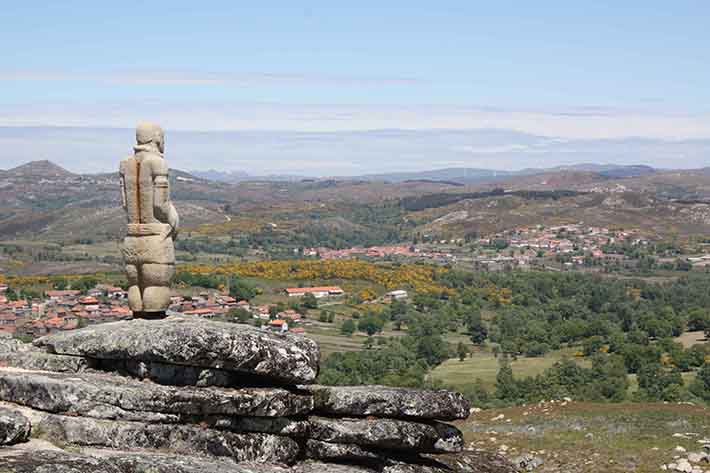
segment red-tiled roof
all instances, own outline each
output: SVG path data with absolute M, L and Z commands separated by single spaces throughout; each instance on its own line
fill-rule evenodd
M 80 294 L 81 292 L 77 290 L 52 290 L 44 292 L 46 293 L 44 294 L 49 297 L 59 297 L 76 296 Z
M 197 309 L 186 311 L 185 310 L 184 314 L 189 315 L 199 315 L 210 314 L 216 312 L 212 309 L 203 308 L 201 309 Z
M 288 293 L 303 293 L 326 292 L 343 292 L 342 288 L 335 286 L 325 286 L 321 287 L 296 288 L 287 288 L 286 291 Z

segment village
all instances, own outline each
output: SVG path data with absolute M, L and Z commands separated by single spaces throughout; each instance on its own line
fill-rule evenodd
M 410 261 L 450 265 L 458 265 L 464 268 L 484 271 L 521 270 L 531 269 L 560 271 L 567 270 L 633 269 L 638 266 L 640 254 L 653 257 L 658 268 L 677 269 L 680 264 L 685 270 L 710 268 L 710 255 L 705 248 L 697 248 L 689 252 L 678 247 L 668 248 L 658 253 L 651 244 L 658 243 L 657 238 L 648 237 L 638 229 L 617 229 L 585 225 L 581 222 L 547 227 L 541 225 L 521 226 L 478 237 L 440 239 L 433 235 L 423 235 L 420 241 L 415 244 L 363 247 L 359 246 L 344 249 L 316 248 L 304 248 L 300 251 L 303 257 L 325 260 L 352 259 Z
M 631 259 L 625 255 L 608 250 L 616 245 L 644 246 L 649 244 L 649 240 L 642 238 L 637 230 L 614 230 L 603 227 L 590 227 L 580 223 L 548 227 L 539 226 L 523 226 L 493 234 L 476 240 L 474 246 L 479 254 L 473 259 L 479 269 L 494 270 L 504 269 L 506 265 L 522 268 L 552 260 L 561 260 L 563 268 L 571 268 L 593 262 L 599 264 L 618 263 Z
M 590 227 L 579 223 L 552 227 L 534 226 L 523 226 L 474 239 L 436 240 L 429 238 L 427 243 L 412 245 L 379 246 L 366 248 L 359 247 L 337 250 L 325 248 L 303 248 L 303 256 L 328 260 L 349 258 L 423 260 L 445 264 L 462 264 L 484 271 L 539 269 L 570 270 L 609 265 L 633 265 L 631 256 L 613 250 L 622 247 L 644 247 L 651 243 L 635 230 L 614 230 L 602 227 Z M 128 306 L 126 291 L 119 287 L 100 285 L 85 291 L 69 289 L 44 291 L 42 298 L 8 297 L 10 288 L 6 285 L 0 285 L 0 331 L 19 337 L 34 338 L 62 330 L 71 330 L 94 324 L 130 319 L 132 314 Z M 240 322 L 248 322 L 267 330 L 303 333 L 308 322 L 304 317 L 305 311 L 296 310 L 299 304 L 254 304 L 244 300 L 239 300 L 217 290 L 193 289 L 189 294 L 174 291 L 168 313 L 204 318 L 233 319 L 238 313 Z M 339 286 L 283 288 L 282 294 L 289 300 L 311 296 L 315 299 L 342 299 L 345 293 Z M 685 255 L 681 260 L 689 268 L 703 269 L 710 266 L 710 254 Z M 384 299 L 398 299 L 408 297 L 406 291 L 400 290 L 385 294 Z M 658 258 L 658 262 L 670 264 L 679 260 L 677 256 Z
M 580 266 L 590 259 L 602 262 L 620 262 L 628 259 L 626 255 L 604 251 L 612 245 L 622 245 L 643 246 L 648 244 L 649 240 L 642 238 L 637 230 L 613 230 L 608 228 L 586 226 L 579 223 L 552 227 L 536 226 L 522 226 L 473 239 L 469 238 L 439 239 L 431 235 L 423 235 L 423 243 L 408 245 L 362 247 L 355 247 L 344 249 L 314 248 L 305 248 L 301 251 L 304 257 L 314 257 L 326 260 L 354 258 L 379 259 L 411 259 L 443 264 L 462 262 L 473 263 L 478 270 L 501 270 L 507 267 L 524 268 L 542 260 L 557 257 L 561 255 L 569 255 L 569 261 L 564 261 L 567 267 Z
M 91 325 L 129 319 L 133 317 L 127 302 L 127 292 L 119 287 L 101 285 L 84 292 L 77 290 L 46 290 L 42 299 L 8 298 L 10 286 L 2 284 L 0 288 L 0 331 L 21 338 L 32 339 L 59 331 L 72 330 Z M 211 319 L 219 319 L 252 324 L 266 330 L 303 334 L 308 323 L 303 309 L 296 309 L 300 304 L 252 304 L 245 300 L 238 300 L 217 290 L 209 290 L 188 296 L 176 293 L 172 295 L 168 315 L 180 315 Z M 338 286 L 292 287 L 283 289 L 283 294 L 290 299 L 304 298 L 341 300 L 346 292 Z M 386 294 L 385 300 L 403 299 L 408 296 L 407 291 L 395 290 Z

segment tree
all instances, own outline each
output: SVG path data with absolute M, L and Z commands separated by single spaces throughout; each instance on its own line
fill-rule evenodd
M 488 331 L 482 321 L 480 311 L 473 311 L 468 317 L 466 323 L 467 327 L 472 343 L 479 345 L 483 344 L 488 336 Z
M 622 358 L 616 355 L 597 354 L 592 358 L 591 381 L 583 396 L 587 399 L 594 400 L 610 400 L 616 402 L 622 402 L 626 397 L 629 385 L 628 380 L 628 374 Z
M 465 346 L 463 342 L 459 342 L 457 348 L 457 354 L 459 358 L 459 360 L 463 362 L 465 360 L 466 356 L 469 352 L 468 348 Z
M 282 311 L 278 304 L 276 305 L 270 305 L 269 308 L 269 317 L 271 320 L 275 319 L 277 314 Z
M 242 308 L 234 308 L 236 309 L 231 309 L 228 313 L 229 318 L 236 321 L 240 323 L 247 323 L 252 322 L 253 318 L 252 314 L 248 311 Z
M 314 294 L 310 293 L 306 293 L 301 299 L 301 306 L 307 309 L 317 309 L 318 307 L 318 301 Z
M 696 307 L 689 310 L 685 315 L 687 322 L 687 327 L 688 331 L 703 331 L 707 328 L 710 328 L 710 316 L 707 310 Z
M 367 350 L 369 350 L 373 348 L 375 342 L 373 337 L 369 335 L 363 343 L 363 347 Z
M 321 310 L 319 314 L 319 320 L 320 322 L 327 323 L 329 320 L 329 316 L 327 311 L 325 310 Z
M 679 401 L 679 388 L 683 386 L 683 381 L 680 371 L 675 368 L 666 368 L 657 362 L 655 363 L 645 363 L 638 371 L 639 396 L 643 399 L 653 401 L 657 400 L 670 401 Z
M 501 400 L 512 401 L 516 400 L 518 397 L 518 387 L 513 375 L 512 367 L 507 357 L 501 357 L 500 366 L 496 379 L 496 397 Z
M 697 373 L 696 378 L 690 387 L 690 392 L 693 394 L 706 401 L 710 401 L 710 362 L 705 362 L 701 368 Z
M 341 326 L 341 334 L 348 336 L 352 336 L 356 329 L 355 322 L 351 319 L 346 319 Z
M 245 300 L 249 301 L 256 296 L 256 289 L 252 286 L 243 280 L 238 278 L 232 278 L 229 285 L 229 292 L 230 296 L 238 300 Z
M 66 279 L 64 278 L 55 278 L 51 281 L 54 288 L 54 289 L 59 290 L 64 290 L 68 287 L 68 283 Z
M 360 319 L 357 326 L 358 330 L 366 333 L 371 336 L 382 331 L 384 327 L 385 321 L 378 315 L 372 312 L 368 312 L 364 317 Z

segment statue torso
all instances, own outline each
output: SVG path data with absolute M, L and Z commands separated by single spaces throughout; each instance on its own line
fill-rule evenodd
M 165 165 L 161 156 L 155 153 L 142 151 L 123 160 L 120 166 L 120 171 L 123 181 L 126 203 L 126 210 L 129 224 L 140 224 L 165 223 L 156 218 L 154 206 L 154 179 L 160 169 Z

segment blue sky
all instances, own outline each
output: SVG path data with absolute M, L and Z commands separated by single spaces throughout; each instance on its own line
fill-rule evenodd
M 270 130 L 328 132 L 400 128 L 411 130 L 500 128 L 553 137 L 595 139 L 637 136 L 659 139 L 710 138 L 710 2 L 704 1 L 495 1 L 386 2 L 264 1 L 257 2 L 211 1 L 92 2 L 86 1 L 39 2 L 30 0 L 3 4 L 0 24 L 0 126 L 34 125 L 127 128 L 145 117 L 160 121 L 168 130 Z

